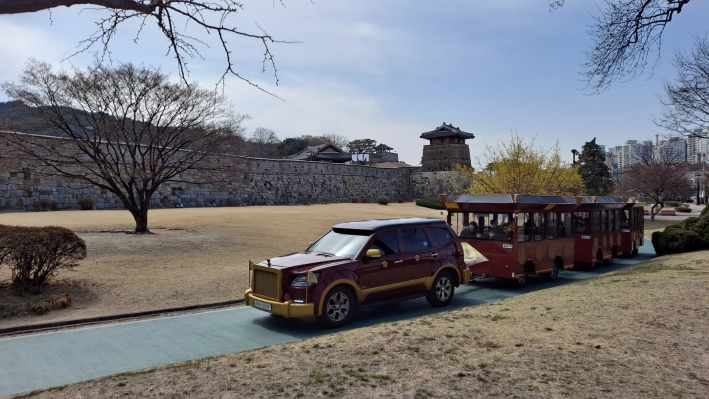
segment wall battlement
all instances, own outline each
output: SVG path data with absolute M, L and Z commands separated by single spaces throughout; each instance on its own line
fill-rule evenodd
M 380 196 L 386 196 L 395 201 L 400 198 L 415 198 L 434 197 L 439 194 L 447 194 L 449 198 L 461 191 L 461 186 L 453 172 L 422 172 L 420 167 L 389 168 L 317 162 L 240 157 L 244 163 L 244 177 L 236 181 L 218 185 L 208 184 L 164 183 L 158 190 L 150 203 L 154 208 L 167 207 L 243 206 L 262 204 L 294 204 L 327 202 L 349 202 L 354 198 L 360 199 L 365 198 L 373 202 Z M 56 200 L 59 204 L 58 209 L 78 209 L 78 201 L 83 198 L 94 198 L 96 209 L 122 209 L 120 199 L 108 191 L 67 178 L 44 174 L 30 161 L 22 161 L 19 165 L 0 167 L 0 208 L 16 210 L 34 210 L 34 202 L 40 200 Z

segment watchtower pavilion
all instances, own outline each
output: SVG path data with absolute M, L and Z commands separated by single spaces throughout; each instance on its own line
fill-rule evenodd
M 422 167 L 422 172 L 429 172 L 449 170 L 453 164 L 457 164 L 471 166 L 470 151 L 469 146 L 465 144 L 465 140 L 475 138 L 474 134 L 465 132 L 458 128 L 444 122 L 441 126 L 432 131 L 422 133 L 420 138 L 429 140 L 429 145 L 425 145 L 423 150 Z

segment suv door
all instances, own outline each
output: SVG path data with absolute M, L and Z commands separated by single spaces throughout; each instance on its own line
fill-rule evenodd
M 400 268 L 403 262 L 402 257 L 398 230 L 393 229 L 378 233 L 366 249 L 377 249 L 381 251 L 382 256 L 380 258 L 364 260 L 357 269 L 356 272 L 359 278 L 359 285 L 362 290 L 367 290 L 397 283 L 403 281 L 400 275 Z
M 402 275 L 401 280 L 412 280 L 429 277 L 433 262 L 438 255 L 437 251 L 425 228 L 419 227 L 405 228 L 401 230 L 403 249 L 403 259 L 401 271 Z

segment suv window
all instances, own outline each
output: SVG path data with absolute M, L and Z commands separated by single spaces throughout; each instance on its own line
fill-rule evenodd
M 438 246 L 442 247 L 446 245 L 452 241 L 452 238 L 448 230 L 444 228 L 429 228 L 429 230 L 438 245 Z
M 402 233 L 404 249 L 405 252 L 413 252 L 427 249 L 430 247 L 427 236 L 425 232 L 422 228 L 415 228 L 413 229 L 401 229 Z
M 398 254 L 399 252 L 398 233 L 394 230 L 384 232 L 378 235 L 372 244 L 370 249 L 379 249 L 384 256 L 389 255 Z

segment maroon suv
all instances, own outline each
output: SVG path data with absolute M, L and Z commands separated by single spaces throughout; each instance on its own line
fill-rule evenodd
M 346 324 L 359 304 L 424 295 L 432 306 L 445 306 L 452 300 L 455 287 L 470 281 L 470 273 L 464 262 L 462 244 L 448 225 L 441 219 L 413 218 L 409 219 L 373 220 L 338 224 L 304 251 L 267 260 L 251 266 L 250 287 L 244 294 L 246 304 L 273 314 L 291 318 L 316 317 L 325 327 L 336 327 Z

